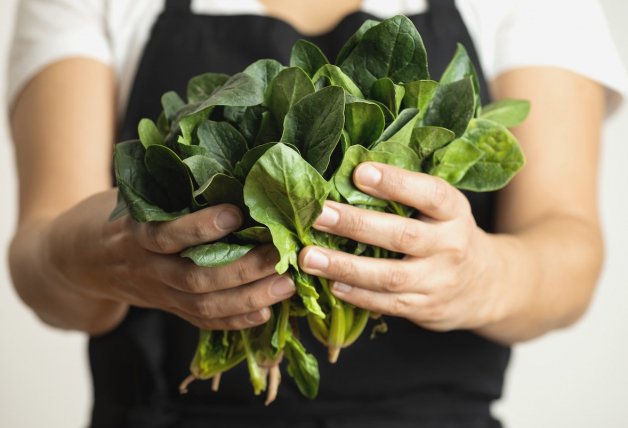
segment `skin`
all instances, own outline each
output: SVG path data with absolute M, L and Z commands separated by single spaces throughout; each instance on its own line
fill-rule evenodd
M 560 69 L 513 69 L 491 84 L 495 98 L 526 98 L 534 105 L 529 120 L 516 130 L 529 164 L 499 196 L 498 234 L 488 234 L 477 228 L 463 194 L 439 179 L 378 164 L 363 164 L 355 170 L 354 181 L 365 192 L 416 207 L 423 215 L 411 220 L 329 202 L 315 226 L 319 229 L 407 254 L 404 260 L 372 260 L 313 247 L 305 248 L 300 255 L 302 270 L 335 280 L 334 292 L 339 298 L 377 312 L 403 317 L 423 327 L 441 331 L 465 327 L 502 343 L 514 343 L 572 323 L 582 314 L 590 301 L 602 260 L 602 243 L 597 212 L 596 180 L 600 129 L 603 113 L 603 90 L 594 82 Z M 111 68 L 90 59 L 68 58 L 45 68 L 27 85 L 15 102 L 11 117 L 20 187 L 19 221 L 10 248 L 10 267 L 15 287 L 21 297 L 45 323 L 61 328 L 81 330 L 96 336 L 112 330 L 123 320 L 130 304 L 172 312 L 200 328 L 237 329 L 263 323 L 269 318 L 269 306 L 294 294 L 292 280 L 272 273 L 277 254 L 267 246 L 255 250 L 235 263 L 219 268 L 199 268 L 176 254 L 186 247 L 215 240 L 238 228 L 241 218 L 235 207 L 220 204 L 166 224 L 137 224 L 127 218 L 110 223 L 107 219 L 115 204 L 115 190 L 110 187 L 111 149 L 115 136 L 115 79 Z M 334 12 L 318 16 L 309 11 L 307 2 L 265 1 L 268 11 L 284 10 L 287 21 L 306 33 L 322 32 L 360 4 L 352 1 L 334 3 L 338 8 L 317 8 Z M 377 171 L 382 178 L 375 183 L 369 171 Z M 327 256 L 327 267 L 314 265 Z

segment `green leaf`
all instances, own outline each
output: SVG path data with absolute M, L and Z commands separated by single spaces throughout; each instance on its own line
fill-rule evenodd
M 190 114 L 194 114 L 215 106 L 252 106 L 262 104 L 264 97 L 264 89 L 260 81 L 250 75 L 243 73 L 237 73 L 230 78 L 208 98 L 204 101 L 192 106 Z
M 340 87 L 330 86 L 307 96 L 293 106 L 286 116 L 284 123 L 284 129 L 281 142 L 292 144 L 297 147 L 305 159 L 322 174 L 327 168 L 331 155 L 340 139 L 344 122 L 344 92 Z
M 221 242 L 191 247 L 181 252 L 180 256 L 191 259 L 197 266 L 208 267 L 217 267 L 226 265 L 232 263 L 247 254 L 255 246 L 251 245 L 228 244 Z
M 420 119 L 425 115 L 427 108 L 439 84 L 437 82 L 430 80 L 420 80 L 418 81 L 408 82 L 403 85 L 405 89 L 405 95 L 402 104 L 403 108 L 419 108 Z
M 253 226 L 232 233 L 234 236 L 239 239 L 246 242 L 252 242 L 261 244 L 268 243 L 272 242 L 272 237 L 268 228 L 264 226 Z
M 164 114 L 168 122 L 172 122 L 176 118 L 177 114 L 185 105 L 184 101 L 180 97 L 177 93 L 173 91 L 169 91 L 162 95 L 161 102 Z
M 146 148 L 151 145 L 164 145 L 164 138 L 153 121 L 144 117 L 139 123 L 138 128 L 138 134 L 142 145 Z
M 456 137 L 462 136 L 475 112 L 475 100 L 472 81 L 469 77 L 468 78 L 444 85 L 442 85 L 437 88 L 423 120 L 423 125 L 432 126 L 437 126 L 449 129 L 455 133 Z
M 445 128 L 429 126 L 422 126 L 413 128 L 412 139 L 410 146 L 419 156 L 422 160 L 426 158 L 435 151 L 449 143 L 455 139 L 455 134 L 451 131 Z
M 290 67 L 299 67 L 302 69 L 311 77 L 323 66 L 329 63 L 328 59 L 318 47 L 309 41 L 301 39 L 294 44 L 291 51 L 290 62 Z
M 250 170 L 257 161 L 268 149 L 279 143 L 271 142 L 273 143 L 267 143 L 254 147 L 246 152 L 240 161 L 237 162 L 234 171 L 237 178 L 244 182 Z M 294 150 L 298 153 L 299 152 L 297 148 L 290 144 L 285 144 Z
M 464 137 L 482 151 L 484 155 L 481 160 L 474 165 L 456 185 L 460 189 L 480 192 L 497 190 L 503 188 L 524 165 L 525 159 L 516 138 L 503 126 L 491 121 L 483 119 L 472 120 Z
M 399 148 L 404 145 L 393 141 L 384 143 L 381 149 L 378 147 L 371 151 L 359 145 L 354 145 L 350 147 L 345 154 L 343 161 L 333 179 L 335 186 L 338 191 L 350 204 L 384 208 L 388 205 L 387 201 L 382 200 L 366 194 L 357 189 L 353 182 L 353 171 L 360 163 L 370 161 L 378 162 L 387 164 L 410 170 L 417 171 L 420 167 L 420 162 L 417 155 L 412 150 L 407 147 Z
M 189 169 L 198 187 L 204 184 L 215 174 L 225 172 L 225 171 L 221 164 L 215 160 L 204 155 L 194 155 L 183 160 L 183 162 Z
M 279 62 L 273 59 L 262 59 L 253 63 L 244 69 L 243 73 L 248 75 L 256 79 L 263 89 L 264 94 L 270 83 L 285 67 Z
M 343 63 L 349 55 L 354 49 L 362 39 L 365 33 L 371 28 L 379 24 L 380 21 L 368 19 L 363 23 L 353 35 L 349 38 L 345 44 L 341 49 L 336 59 L 336 63 L 339 64 Z
M 291 334 L 287 338 L 284 354 L 288 362 L 287 371 L 290 376 L 294 379 L 301 393 L 308 398 L 313 399 L 317 396 L 319 387 L 320 378 L 317 360 L 313 355 L 307 353 L 302 344 Z
M 321 79 L 325 79 L 328 81 L 329 85 L 342 87 L 346 92 L 354 96 L 362 99 L 364 96 L 362 92 L 356 84 L 337 66 L 329 64 L 325 64 L 317 70 L 312 79 L 315 84 Z
M 530 101 L 509 99 L 504 99 L 483 107 L 480 118 L 493 121 L 502 125 L 508 128 L 518 125 L 524 121 L 528 115 L 530 110 Z
M 429 174 L 442 178 L 451 184 L 454 185 L 460 181 L 471 167 L 477 163 L 485 154 L 472 143 L 463 137 L 452 142 L 445 147 L 438 150 L 434 153 L 434 166 L 430 169 Z
M 129 214 L 128 206 L 125 200 L 120 191 L 118 191 L 117 196 L 117 203 L 113 211 L 111 212 L 108 221 L 112 222 Z
M 260 106 L 240 107 L 225 106 L 224 109 L 224 118 L 228 121 L 244 136 L 249 146 L 254 145 L 256 136 L 257 136 L 261 126 L 262 120 L 262 116 L 265 111 L 264 107 Z
M 374 82 L 374 83 L 370 90 L 370 96 L 375 100 L 379 101 L 388 107 L 391 112 L 396 116 L 398 115 L 402 100 L 404 96 L 405 92 L 404 86 L 397 85 L 389 78 L 381 78 Z
M 201 102 L 207 99 L 219 88 L 229 80 L 230 75 L 219 73 L 206 73 L 196 76 L 189 80 L 186 91 L 188 102 L 191 103 Z
M 426 52 L 420 35 L 412 22 L 407 17 L 399 15 L 384 21 L 367 30 L 354 48 L 340 65 L 341 69 L 358 84 L 362 91 L 366 93 L 377 79 L 388 77 L 395 83 L 403 83 L 418 80 L 428 80 L 429 76 Z
M 204 183 L 194 194 L 195 198 L 197 198 L 201 195 L 209 206 L 225 203 L 229 203 L 237 206 L 243 209 L 245 206 L 243 196 L 243 186 L 238 180 L 230 176 L 219 173 L 211 176 L 209 180 Z
M 317 217 L 321 214 L 324 202 L 332 186 L 309 164 L 296 152 L 284 144 L 276 144 L 265 152 L 252 167 L 247 177 L 244 188 L 244 200 L 250 211 L 251 217 L 260 223 L 270 228 L 276 248 L 281 248 L 277 240 L 286 239 L 286 236 L 276 236 L 275 225 L 280 225 L 288 231 L 296 234 L 302 243 L 307 244 L 309 240 L 309 230 Z M 278 232 L 285 235 L 283 231 Z
M 197 133 L 199 140 L 199 144 L 207 150 L 207 156 L 213 159 L 222 166 L 223 170 L 232 173 L 235 163 L 240 160 L 248 148 L 246 140 L 239 131 L 227 122 L 205 121 L 198 129 Z
M 279 140 L 281 136 L 281 126 L 278 126 L 272 115 L 270 111 L 264 111 L 261 120 L 259 130 L 255 138 L 254 146 L 259 146 L 271 142 L 275 142 Z
M 301 297 L 304 307 L 311 313 L 319 318 L 324 319 L 326 316 L 318 302 L 319 296 L 318 292 L 316 290 L 316 284 L 313 277 L 297 270 L 293 274 L 297 290 L 297 294 Z
M 175 152 L 164 146 L 158 145 L 151 145 L 146 150 L 144 161 L 147 170 L 154 179 L 166 193 L 168 203 L 161 207 L 167 211 L 177 211 L 186 208 L 191 202 L 192 194 L 193 190 L 191 178 L 187 167 Z
M 208 109 L 200 111 L 196 113 L 181 117 L 178 121 L 178 125 L 182 135 L 177 140 L 179 143 L 187 145 L 198 145 L 198 139 L 195 133 L 199 125 L 207 119 L 213 108 L 208 108 Z
M 355 102 L 345 105 L 345 119 L 344 128 L 347 133 L 349 141 L 351 145 L 358 144 L 367 147 L 379 139 L 384 129 L 385 125 L 385 118 L 381 108 L 377 104 L 366 101 L 362 102 Z
M 373 146 L 375 146 L 381 142 L 386 141 L 393 140 L 406 145 L 409 145 L 411 140 L 414 127 L 418 119 L 418 109 L 412 108 L 402 110 L 399 115 L 383 132 Z
M 240 337 L 240 331 L 216 331 L 200 330 L 198 343 L 194 358 L 190 366 L 190 370 L 196 379 L 208 379 L 216 375 L 226 371 L 241 363 L 245 358 L 245 354 Z
M 473 85 L 474 94 L 478 97 L 478 101 L 479 103 L 480 86 L 479 81 L 475 67 L 465 48 L 462 44 L 458 43 L 456 51 L 452 59 L 440 79 L 440 84 L 443 85 L 455 82 L 466 78 L 470 78 Z
M 315 92 L 314 86 L 310 78 L 301 68 L 296 67 L 292 67 L 283 70 L 272 80 L 266 92 L 264 103 L 274 116 L 277 125 L 281 128 L 284 118 L 293 105 L 306 96 Z

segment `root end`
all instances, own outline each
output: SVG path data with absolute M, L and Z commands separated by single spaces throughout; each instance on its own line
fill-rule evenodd
M 267 397 L 265 403 L 266 406 L 270 405 L 277 397 L 278 389 L 281 382 L 281 373 L 278 365 L 275 365 L 270 368 L 269 375 L 269 382 L 268 386 Z
M 218 373 L 212 377 L 211 391 L 212 390 L 214 392 L 218 392 L 220 384 L 221 376 L 222 373 Z
M 339 355 L 341 348 L 339 347 L 329 347 L 328 350 L 328 358 L 330 363 L 336 363 L 339 357 Z
M 190 374 L 182 381 L 179 387 L 179 390 L 180 394 L 186 394 L 188 391 L 188 387 L 192 382 L 196 380 L 196 377 L 192 374 Z

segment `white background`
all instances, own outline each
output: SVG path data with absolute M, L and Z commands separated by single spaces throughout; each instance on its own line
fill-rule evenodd
M 607 250 L 606 264 L 597 295 L 589 312 L 575 327 L 517 347 L 508 374 L 505 397 L 494 409 L 510 428 L 628 428 L 628 166 L 628 144 L 625 140 L 628 133 L 628 102 L 624 107 L 606 126 L 601 179 L 601 199 Z M 86 356 L 86 341 L 82 335 L 57 331 L 46 327 L 20 302 L 12 288 L 6 264 L 6 253 L 16 216 L 16 182 L 11 144 L 6 127 L 4 103 L 0 103 L 0 392 L 0 427 L 23 428 L 56 427 L 79 427 L 87 425 L 91 396 Z M 628 0 L 602 0 L 624 62 L 628 65 L 628 32 L 625 21 L 628 16 Z M 0 93 L 4 93 L 5 66 L 15 0 L 0 0 Z M 561 20 L 557 17 L 557 32 Z

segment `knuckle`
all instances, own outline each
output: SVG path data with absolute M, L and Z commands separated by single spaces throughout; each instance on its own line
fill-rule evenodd
M 344 219 L 344 223 L 346 227 L 347 232 L 354 234 L 364 232 L 367 228 L 367 223 L 364 217 L 360 215 L 353 214 L 351 215 L 347 215 Z
M 212 319 L 216 317 L 216 311 L 213 303 L 211 299 L 198 297 L 200 298 L 193 299 L 192 308 L 194 315 L 203 319 Z
M 449 185 L 445 181 L 439 178 L 435 178 L 428 191 L 427 201 L 426 202 L 428 207 L 432 210 L 439 209 L 448 201 Z
M 183 281 L 183 285 L 186 290 L 191 292 L 196 293 L 201 291 L 203 287 L 203 276 L 201 270 L 196 268 L 191 268 L 186 271 L 184 275 Z
M 237 330 L 245 328 L 250 326 L 250 323 L 247 322 L 244 316 L 235 316 L 231 317 L 225 318 L 221 321 L 222 329 L 227 330 Z
M 172 244 L 171 240 L 167 234 L 163 233 L 162 229 L 156 224 L 147 224 L 144 229 L 144 233 L 146 241 L 149 247 L 160 253 L 167 253 L 171 252 Z
M 213 222 L 195 221 L 190 225 L 188 233 L 191 239 L 195 242 L 201 243 L 205 242 L 210 239 L 215 235 L 213 225 L 212 227 Z
M 235 262 L 233 266 L 235 270 L 234 274 L 239 284 L 246 284 L 252 280 L 252 273 L 248 266 L 240 260 L 240 261 Z
M 395 295 L 391 302 L 391 313 L 394 315 L 400 315 L 404 314 L 409 313 L 412 305 L 412 300 L 409 295 L 405 294 L 399 294 Z
M 416 226 L 412 223 L 408 221 L 404 221 L 398 229 L 396 234 L 397 236 L 395 240 L 391 243 L 395 246 L 394 250 L 398 252 L 405 253 L 411 252 L 412 249 L 414 249 L 421 238 L 419 231 Z
M 385 290 L 389 292 L 394 293 L 401 291 L 405 287 L 408 280 L 408 276 L 406 271 L 397 267 L 389 268 L 384 285 Z
M 250 292 L 245 295 L 246 296 L 244 300 L 244 311 L 248 312 L 252 312 L 257 310 L 261 308 L 263 306 L 260 297 L 254 293 Z
M 330 270 L 336 278 L 338 280 L 342 282 L 351 283 L 351 279 L 355 279 L 357 272 L 355 265 L 351 262 L 347 260 L 332 257 L 330 261 Z

